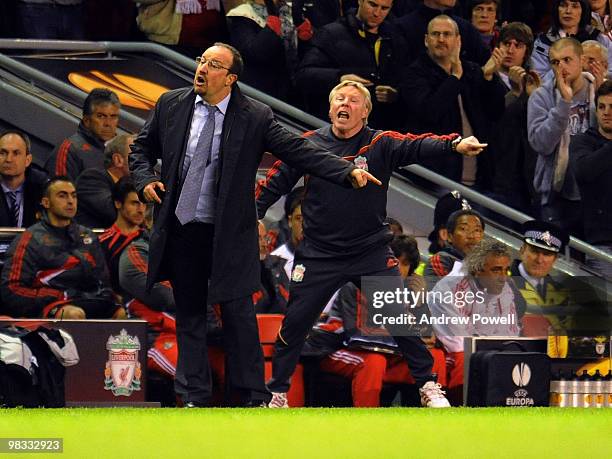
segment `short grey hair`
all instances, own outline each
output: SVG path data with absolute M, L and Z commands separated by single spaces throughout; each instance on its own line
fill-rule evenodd
M 489 255 L 493 255 L 497 257 L 505 256 L 511 259 L 511 254 L 509 248 L 505 244 L 490 238 L 484 239 L 475 246 L 466 257 L 464 261 L 464 266 L 468 273 L 468 274 L 473 276 L 484 270 L 486 259 Z
M 600 51 L 601 56 L 600 56 L 602 60 L 608 62 L 608 51 L 606 47 L 601 43 L 595 40 L 587 40 L 583 42 L 582 41 L 582 46 L 583 50 L 583 52 L 585 48 L 590 47 L 596 48 Z
M 113 155 L 116 153 L 121 154 L 126 159 L 130 152 L 129 144 L 133 136 L 128 134 L 122 134 L 116 136 L 106 144 L 104 151 L 104 166 L 106 170 L 113 165 Z

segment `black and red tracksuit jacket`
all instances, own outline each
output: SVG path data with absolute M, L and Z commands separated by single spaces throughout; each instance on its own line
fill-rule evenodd
M 146 282 L 148 271 L 149 235 L 145 229 L 138 229 L 130 233 L 123 233 L 115 223 L 99 237 L 109 269 L 113 289 L 122 296 L 123 302 L 131 317 L 135 317 L 146 321 L 149 325 L 149 345 L 153 343 L 160 332 L 176 333 L 176 328 L 174 314 L 174 300 L 170 284 L 166 281 L 156 283 L 149 292 L 146 287 Z
M 76 133 L 62 141 L 62 143 L 56 147 L 45 163 L 44 167 L 50 175 L 67 176 L 74 182 L 85 169 L 93 168 L 104 171 L 104 153 L 105 143 L 84 126 L 81 121 Z
M 102 291 L 108 293 L 108 276 L 104 257 L 97 238 L 90 229 L 73 222 L 68 227 L 60 228 L 52 226 L 45 215 L 41 221 L 31 226 L 13 241 L 7 252 L 6 258 L 1 277 L 2 308 L 6 314 L 16 317 L 28 317 L 32 318 L 47 317 L 52 310 L 59 305 L 69 303 L 83 292 L 93 295 Z
M 373 130 L 367 126 L 350 139 L 340 139 L 333 134 L 330 125 L 304 134 L 318 145 L 368 171 L 382 182 L 382 186 L 371 184 L 359 189 L 344 188 L 313 176 L 307 177 L 305 195 L 302 207 L 304 222 L 304 240 L 299 248 L 303 256 L 351 256 L 388 243 L 392 238 L 392 234 L 385 223 L 388 185 L 392 174 L 396 168 L 420 162 L 424 159 L 438 158 L 440 162 L 458 153 L 452 153 L 451 142 L 458 134 L 444 136 L 401 134 L 397 132 Z M 278 161 L 270 170 L 265 180 L 258 183 L 256 191 L 258 218 L 263 218 L 268 208 L 282 196 L 289 193 L 304 173 Z

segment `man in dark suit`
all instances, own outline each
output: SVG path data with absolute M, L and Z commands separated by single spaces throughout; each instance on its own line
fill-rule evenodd
M 258 289 L 260 281 L 257 222 L 254 198 L 255 175 L 263 153 L 269 151 L 288 163 L 336 183 L 361 187 L 369 180 L 380 183 L 368 173 L 318 148 L 308 140 L 290 133 L 279 125 L 269 107 L 243 96 L 236 84 L 242 69 L 242 58 L 236 49 L 218 42 L 199 56 L 193 87 L 170 91 L 162 96 L 133 146 L 129 161 L 137 188 L 146 201 L 157 202 L 150 254 L 148 285 L 162 279 L 170 279 L 175 293 L 179 355 L 174 389 L 187 407 L 207 405 L 211 391 L 206 342 L 206 304 L 220 303 L 224 330 L 224 342 L 228 358 L 228 378 L 231 386 L 240 392 L 243 405 L 259 405 L 270 397 L 265 387 L 262 355 L 251 294 Z M 162 160 L 161 179 L 154 174 L 153 168 L 158 159 Z
M 17 131 L 6 131 L 0 135 L 0 181 L 3 197 L 0 201 L 0 227 L 28 227 L 36 222 L 36 212 L 40 204 L 44 184 L 48 175 L 41 169 L 32 163 L 31 145 L 29 137 L 24 133 Z

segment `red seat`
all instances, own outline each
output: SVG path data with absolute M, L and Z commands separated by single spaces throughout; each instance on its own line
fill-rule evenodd
M 257 314 L 260 344 L 261 342 L 265 363 L 265 379 L 268 380 L 272 377 L 272 359 L 274 352 L 274 345 L 284 317 L 282 314 Z M 304 395 L 303 370 L 302 364 L 298 364 L 291 379 L 291 386 L 287 394 L 288 402 L 290 407 L 304 407 Z
M 549 333 L 550 323 L 547 318 L 541 315 L 533 314 L 525 314 L 522 319 L 522 335 L 528 337 L 547 337 Z

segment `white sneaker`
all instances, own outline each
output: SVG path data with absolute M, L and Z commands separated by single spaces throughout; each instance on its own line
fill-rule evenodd
M 271 400 L 268 404 L 269 409 L 270 408 L 289 408 L 288 402 L 287 399 L 287 393 L 281 392 L 272 392 L 272 396 Z
M 446 393 L 441 389 L 441 385 L 432 381 L 428 381 L 419 390 L 421 397 L 421 404 L 423 407 L 440 408 L 447 408 L 451 406 L 444 394 Z

